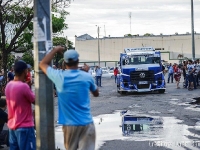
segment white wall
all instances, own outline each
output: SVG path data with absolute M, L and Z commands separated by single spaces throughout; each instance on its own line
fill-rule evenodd
M 115 38 L 113 37 L 107 38 L 103 38 L 99 39 L 100 43 L 100 60 L 103 61 L 119 61 L 119 55 L 121 51 L 122 53 L 124 48 L 135 47 L 146 47 L 150 46 L 156 48 L 163 48 L 165 49 L 160 51 L 166 53 L 162 53 L 162 59 L 167 61 L 170 62 L 178 62 L 177 58 L 178 54 L 183 54 L 184 56 L 185 57 L 192 58 L 192 48 L 191 35 L 162 35 L 158 36 L 154 36 L 148 37 L 143 36 L 135 37 L 119 37 Z M 87 40 L 81 41 L 76 39 L 75 43 L 75 47 L 78 52 L 79 52 L 80 56 L 80 61 L 98 61 L 98 41 L 97 39 L 91 40 Z M 200 34 L 195 34 L 195 38 L 196 58 L 200 58 Z M 165 52 L 170 52 L 170 57 L 169 59 L 169 54 Z

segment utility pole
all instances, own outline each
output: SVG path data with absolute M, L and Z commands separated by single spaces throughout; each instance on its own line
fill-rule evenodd
M 194 17 L 193 4 L 193 0 L 191 0 L 191 28 L 192 42 L 192 59 L 195 60 L 195 45 L 194 32 Z
M 55 146 L 54 125 L 54 108 L 53 89 L 53 85 L 52 83 L 47 77 L 39 68 L 39 63 L 43 58 L 46 54 L 46 53 L 52 49 L 52 39 L 51 35 L 52 31 L 51 14 L 51 0 L 34 0 L 34 47 L 35 59 L 34 63 L 35 75 L 35 85 L 36 101 L 35 108 L 36 130 L 36 134 L 37 150 L 55 150 Z
M 100 27 L 98 25 L 97 29 L 98 37 L 98 62 L 100 68 L 100 50 L 99 37 Z
M 129 12 L 130 24 L 130 33 L 132 36 L 131 25 L 131 20 L 132 14 L 133 13 Z
M 104 26 L 104 32 L 106 38 L 106 33 L 105 24 Z

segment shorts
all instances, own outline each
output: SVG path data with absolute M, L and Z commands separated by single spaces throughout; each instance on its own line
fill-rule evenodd
M 189 82 L 193 82 L 194 80 L 194 75 L 193 74 L 189 74 L 188 76 L 188 80 Z
M 174 75 L 175 81 L 180 81 L 181 76 L 179 75 Z
M 94 150 L 95 148 L 95 140 L 96 138 L 95 127 L 93 123 L 92 123 L 85 126 L 63 126 L 64 142 L 64 143 L 66 150 Z
M 34 127 L 25 127 L 23 128 L 19 128 L 15 130 L 13 130 L 9 129 L 9 142 L 10 150 L 36 150 L 36 143 L 35 132 Z

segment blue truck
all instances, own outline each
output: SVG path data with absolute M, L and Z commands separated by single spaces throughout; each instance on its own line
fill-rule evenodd
M 120 58 L 119 65 L 120 73 L 117 78 L 117 89 L 118 93 L 125 94 L 128 92 L 144 92 L 157 91 L 160 93 L 165 93 L 166 87 L 165 81 L 162 69 L 161 58 L 161 53 L 158 51 L 154 51 L 156 50 L 152 47 L 141 47 L 137 48 L 126 48 L 124 49 L 124 53 L 120 53 Z

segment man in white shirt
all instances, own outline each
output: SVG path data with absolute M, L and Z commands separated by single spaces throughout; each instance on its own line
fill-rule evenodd
M 88 72 L 88 73 L 92 75 L 93 71 L 91 68 L 90 68 Z
M 100 87 L 101 87 L 101 81 L 102 73 L 102 69 L 98 66 L 97 65 L 95 70 L 96 76 L 96 85 Z

